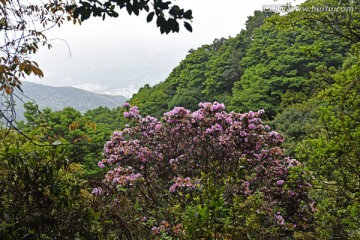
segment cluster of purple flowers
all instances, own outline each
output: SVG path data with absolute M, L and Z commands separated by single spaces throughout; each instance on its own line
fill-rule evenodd
M 153 235 L 159 235 L 162 233 L 169 233 L 170 231 L 176 236 L 180 236 L 184 234 L 183 225 L 181 224 L 177 224 L 173 227 L 171 229 L 171 226 L 169 222 L 165 220 L 163 220 L 162 222 L 161 220 L 160 226 L 153 226 L 151 229 Z
M 137 195 L 145 201 L 154 197 L 144 197 L 147 193 L 157 196 L 162 199 L 180 194 L 179 189 L 196 189 L 197 183 L 193 180 L 200 181 L 202 173 L 214 175 L 214 179 L 221 179 L 227 174 L 233 176 L 241 176 L 237 184 L 233 184 L 230 192 L 246 198 L 260 192 L 266 202 L 269 215 L 269 219 L 273 219 L 275 214 L 279 225 L 283 225 L 285 221 L 290 223 L 296 219 L 305 219 L 306 212 L 311 200 L 308 194 L 305 172 L 301 172 L 305 177 L 290 178 L 291 170 L 302 165 L 297 161 L 284 156 L 280 144 L 285 140 L 282 135 L 274 131 L 270 131 L 270 127 L 262 123 L 261 116 L 265 110 L 245 113 L 225 112 L 225 104 L 204 102 L 199 104 L 200 109 L 192 112 L 182 107 L 176 107 L 159 120 L 150 116 L 142 118 L 137 107 L 125 106 L 130 110 L 123 115 L 133 119 L 132 126 L 128 126 L 121 131 L 116 131 L 104 147 L 104 158 L 98 165 L 103 168 L 106 164 L 113 168 L 105 175 L 105 181 L 110 187 L 119 186 L 132 186 L 136 183 L 136 188 L 128 188 L 132 195 Z M 275 213 L 275 209 L 296 207 L 291 213 L 283 216 Z M 161 227 L 155 227 L 152 232 L 159 232 Z
M 122 107 L 126 108 L 130 108 L 131 104 L 130 106 L 130 103 L 126 102 L 124 103 L 123 103 Z
M 174 184 L 169 188 L 170 192 L 174 192 L 179 188 L 183 188 L 194 189 L 196 187 L 196 183 L 193 182 L 189 177 L 183 178 L 179 176 L 174 180 Z
M 161 232 L 165 232 L 169 231 L 170 225 L 168 221 L 164 220 L 163 220 L 160 225 L 160 226 L 157 227 L 157 226 L 152 227 L 152 233 L 153 235 L 157 235 L 161 233 Z
M 276 218 L 277 222 L 279 225 L 283 225 L 284 223 L 285 222 L 283 217 L 282 217 L 280 212 L 277 212 L 276 214 Z
M 99 188 L 94 188 L 92 191 L 92 195 L 94 196 L 98 196 L 102 195 L 102 188 L 98 187 Z
M 133 168 L 129 166 L 124 168 L 119 166 L 108 172 L 105 176 L 106 182 L 111 183 L 117 186 L 133 186 L 138 180 L 142 180 L 143 179 L 141 174 L 139 173 L 134 173 L 134 169 Z
M 167 123 L 177 123 L 180 121 L 178 120 L 184 117 L 184 116 L 188 116 L 190 113 L 190 111 L 182 107 L 175 107 L 174 109 L 164 114 L 164 118 L 166 119 Z
M 278 180 L 277 183 L 277 185 L 282 186 L 283 185 L 285 181 L 283 180 Z
M 124 112 L 124 117 L 127 118 L 133 118 L 139 116 L 139 111 L 137 106 L 133 106 L 135 107 L 130 108 L 129 112 Z

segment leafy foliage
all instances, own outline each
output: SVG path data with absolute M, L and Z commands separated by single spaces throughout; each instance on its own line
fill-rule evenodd
M 94 174 L 98 172 L 95 159 L 101 158 L 101 154 L 103 146 L 103 142 L 108 138 L 113 130 L 119 127 L 116 115 L 120 115 L 115 108 L 113 111 L 102 107 L 89 111 L 83 115 L 78 111 L 70 107 L 65 108 L 61 111 L 53 111 L 49 108 L 39 111 L 38 106 L 33 103 L 25 103 L 25 111 L 26 122 L 22 121 L 18 123 L 18 128 L 24 133 L 33 139 L 39 141 L 46 145 L 50 145 L 57 143 L 65 146 L 68 151 L 68 155 L 70 162 L 77 163 L 81 163 L 84 167 L 85 172 L 89 174 Z M 105 124 L 101 122 L 105 117 L 110 124 Z
M 118 116 L 124 111 L 121 107 L 111 110 L 101 107 L 88 112 L 83 115 L 74 109 L 68 108 L 54 112 L 50 108 L 39 112 L 38 105 L 31 103 L 25 104 L 27 122 L 19 122 L 17 127 L 21 129 L 21 134 L 13 130 L 0 129 L 0 190 L 4 193 L 0 197 L 0 239 L 59 239 L 68 238 L 91 239 L 110 239 L 121 234 L 126 231 L 118 227 L 123 223 L 121 215 L 115 214 L 105 207 L 90 194 L 92 187 L 99 184 L 97 174 L 104 175 L 103 171 L 97 167 L 96 163 L 101 157 L 103 144 L 113 130 L 121 126 Z
M 308 164 L 318 177 L 316 181 L 316 193 L 319 200 L 319 211 L 318 215 L 319 227 L 326 237 L 336 237 L 344 239 L 355 239 L 360 236 L 359 231 L 360 222 L 358 217 L 360 213 L 359 200 L 360 193 L 359 176 L 360 169 L 359 152 L 360 140 L 359 111 L 359 73 L 360 75 L 358 52 L 359 50 L 358 45 L 354 45 L 353 54 L 349 56 L 342 70 L 335 75 L 335 83 L 330 87 L 321 93 L 318 97 L 326 100 L 326 105 L 320 109 L 320 121 L 322 128 L 318 135 L 304 142 L 303 147 L 298 151 L 301 158 L 308 159 Z
M 64 16 L 66 13 L 65 6 L 65 2 L 59 1 L 37 4 L 28 2 L 12 1 L 4 0 L 0 2 L 0 9 L 1 15 L 0 24 L 1 34 L 4 38 L 4 42 L 1 43 L 0 58 L 0 89 L 1 93 L 11 94 L 16 87 L 20 89 L 21 79 L 26 75 L 33 74 L 40 77 L 44 76 L 37 63 L 31 60 L 29 56 L 37 52 L 39 48 L 39 44 L 46 46 L 51 47 L 46 38 L 45 31 L 57 25 L 61 25 L 66 20 L 77 22 L 70 16 Z
M 289 14 L 289 18 L 283 19 L 277 19 L 276 22 L 279 27 L 285 29 L 291 27 L 300 23 L 302 26 L 306 27 L 311 35 L 321 37 L 322 34 L 329 34 L 333 36 L 341 37 L 343 39 L 352 43 L 357 43 L 360 39 L 359 24 L 360 10 L 359 12 L 360 5 L 358 0 L 344 0 L 340 1 L 334 0 L 307 0 L 300 6 L 306 11 L 294 11 Z
M 318 122 L 319 116 L 319 109 L 321 106 L 321 99 L 316 100 L 314 99 L 300 104 L 295 104 L 285 108 L 283 112 L 276 117 L 271 123 L 274 127 L 278 131 L 283 134 L 286 140 L 283 145 L 286 151 L 285 152 L 286 155 L 294 155 L 297 147 L 303 140 L 310 138 L 315 137 L 317 133 L 321 130 L 321 126 Z
M 86 224 L 91 218 L 87 219 L 87 208 L 85 203 L 91 199 L 91 195 L 83 189 L 84 181 L 80 179 L 81 173 L 81 166 L 74 164 L 68 164 L 63 147 L 39 148 L 33 144 L 22 139 L 13 132 L 7 133 L 1 128 L 1 134 L 3 139 L 0 144 L 0 188 L 2 193 L 6 193 L 0 196 L 0 217 L 1 221 L 0 228 L 0 235 L 2 239 L 59 239 L 62 235 L 75 236 L 79 233 L 85 236 L 90 234 L 89 229 L 85 228 Z
M 336 68 L 340 67 L 344 58 L 343 56 L 348 47 L 347 43 L 328 35 L 323 35 L 320 37 L 311 37 L 303 27 L 294 26 L 292 29 L 285 31 L 278 30 L 269 18 L 269 22 L 254 30 L 253 41 L 247 50 L 247 54 L 241 61 L 242 66 L 246 69 L 239 82 L 234 83 L 233 96 L 231 100 L 231 109 L 240 110 L 248 110 L 252 107 L 263 107 L 267 110 L 269 118 L 272 118 L 281 110 L 287 106 L 305 101 L 315 93 L 315 89 L 310 86 L 311 73 L 324 66 Z
M 182 9 L 177 5 L 173 5 L 171 1 L 153 0 L 155 1 L 143 0 L 108 0 L 102 3 L 102 2 L 95 0 L 84 0 L 86 1 L 81 1 L 77 4 L 67 6 L 67 10 L 72 11 L 74 17 L 76 18 L 80 17 L 81 21 L 83 21 L 91 17 L 102 17 L 104 20 L 106 16 L 114 17 L 118 17 L 119 13 L 115 11 L 115 8 L 126 9 L 129 15 L 135 14 L 137 17 L 142 10 L 148 12 L 147 18 L 147 22 L 151 22 L 155 16 L 156 18 L 156 23 L 159 28 L 161 33 L 179 32 L 180 27 L 179 26 L 178 20 L 184 20 L 184 26 L 188 31 L 192 32 L 192 28 L 189 22 L 192 18 L 192 11 Z

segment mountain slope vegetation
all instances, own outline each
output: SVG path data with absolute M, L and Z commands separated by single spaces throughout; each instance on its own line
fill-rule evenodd
M 333 82 L 327 78 L 323 83 L 315 74 L 319 75 L 328 72 L 334 72 L 340 68 L 350 44 L 339 37 L 328 34 L 323 34 L 319 36 L 309 35 L 305 26 L 297 25 L 290 29 L 282 30 L 278 28 L 275 20 L 277 16 L 270 17 L 273 13 L 257 11 L 246 23 L 246 29 L 235 37 L 227 39 L 217 39 L 211 44 L 205 45 L 195 50 L 190 50 L 186 58 L 173 70 L 165 81 L 152 87 L 146 86 L 131 98 L 130 102 L 138 106 L 145 113 L 151 113 L 157 116 L 161 116 L 163 112 L 171 109 L 175 106 L 182 106 L 191 109 L 195 109 L 199 101 L 215 101 L 224 102 L 230 110 L 243 111 L 262 108 L 266 110 L 268 118 L 272 119 L 287 106 L 305 101 Z
M 99 94 L 75 88 L 71 87 L 54 87 L 28 82 L 23 82 L 22 87 L 25 96 L 21 97 L 22 101 L 17 101 L 16 112 L 17 112 L 18 120 L 23 120 L 23 114 L 25 110 L 23 106 L 23 102 L 25 102 L 34 101 L 39 107 L 39 109 L 50 108 L 53 110 L 61 110 L 66 107 L 72 107 L 77 110 L 83 113 L 89 110 L 94 109 L 101 106 L 110 108 L 110 109 L 118 107 L 122 105 L 122 103 L 126 101 L 126 98 L 121 96 L 114 96 L 102 94 Z
M 166 80 L 154 86 L 146 85 L 126 103 L 115 108 L 99 107 L 82 113 L 70 106 L 57 111 L 47 108 L 41 111 L 35 103 L 25 103 L 25 121 L 17 122 L 17 128 L 0 127 L 0 192 L 0 238 L 9 239 L 262 239 L 337 239 L 352 240 L 360 239 L 360 40 L 359 35 L 360 1 L 311 0 L 304 2 L 303 7 L 341 6 L 354 11 L 294 11 L 283 15 L 258 11 L 248 18 L 245 28 L 236 37 L 217 39 L 190 52 L 170 74 Z

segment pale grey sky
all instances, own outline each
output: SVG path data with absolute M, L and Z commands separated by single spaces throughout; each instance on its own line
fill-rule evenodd
M 138 17 L 134 16 L 128 16 L 126 11 L 121 11 L 119 18 L 113 19 L 107 18 L 104 22 L 99 19 L 93 19 L 86 21 L 80 26 L 75 26 L 69 23 L 64 25 L 60 28 L 50 30 L 47 34 L 49 38 L 60 38 L 65 40 L 71 49 L 71 58 L 67 45 L 61 40 L 56 40 L 52 42 L 53 47 L 50 51 L 46 49 L 42 49 L 32 58 L 39 63 L 45 74 L 45 79 L 27 79 L 37 83 L 55 86 L 71 86 L 102 93 L 111 93 L 132 92 L 131 87 L 135 90 L 147 83 L 152 85 L 164 81 L 169 74 L 187 54 L 191 48 L 195 49 L 204 44 L 211 43 L 216 38 L 235 36 L 244 28 L 244 24 L 248 16 L 252 15 L 255 10 L 261 10 L 263 4 L 273 4 L 274 0 L 176 0 L 175 3 L 184 8 L 193 10 L 193 34 L 182 28 L 179 33 L 161 35 L 154 22 L 146 24 L 146 14 L 142 14 Z M 278 0 L 276 4 L 295 1 Z M 296 0 L 296 5 L 304 0 Z

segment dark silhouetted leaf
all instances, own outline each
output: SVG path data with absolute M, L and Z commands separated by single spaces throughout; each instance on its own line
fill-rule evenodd
M 186 19 L 190 19 L 188 20 L 192 19 L 192 10 L 189 10 L 184 13 L 184 18 Z
M 74 4 L 72 5 L 71 5 L 66 6 L 65 10 L 66 8 L 66 11 L 70 11 L 76 8 L 78 6 Z
M 191 32 L 192 32 L 192 27 L 188 22 L 184 22 L 184 25 L 187 30 Z
M 147 18 L 147 22 L 151 22 L 153 19 L 155 13 L 153 12 L 152 12 L 148 14 Z

